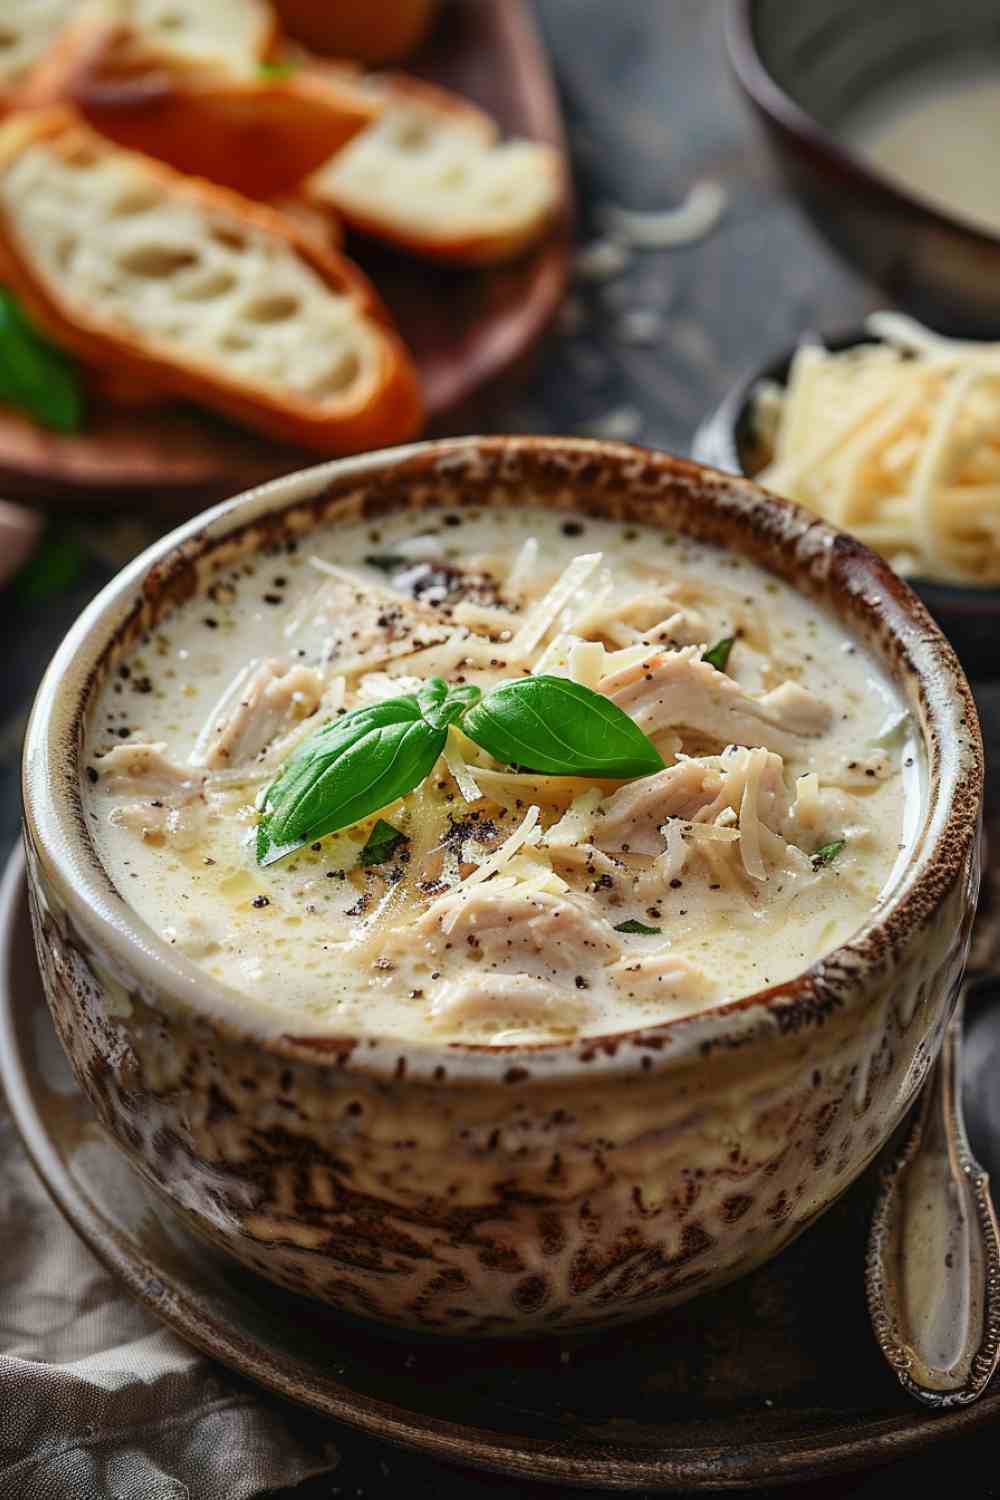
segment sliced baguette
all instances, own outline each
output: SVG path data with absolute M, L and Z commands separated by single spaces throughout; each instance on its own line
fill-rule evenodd
M 14 107 L 19 101 L 19 93 L 43 57 L 53 38 L 70 16 L 79 0 L 2 0 L 0 7 L 0 108 Z
M 43 330 L 92 368 L 133 373 L 138 383 L 225 413 L 277 439 L 332 453 L 355 452 L 412 437 L 421 425 L 421 401 L 415 369 L 368 282 L 351 262 L 305 237 L 282 214 L 106 143 L 67 110 L 57 108 L 14 115 L 0 129 L 0 274 Z
M 279 23 L 269 0 L 86 0 L 86 8 L 101 14 L 121 26 L 134 41 L 136 61 L 167 66 L 199 68 L 233 77 L 255 77 L 261 63 L 271 55 L 279 40 Z
M 366 85 L 383 102 L 380 116 L 308 179 L 304 190 L 317 201 L 332 206 L 348 225 L 431 259 L 460 264 L 483 264 L 511 258 L 543 234 L 564 201 L 564 170 L 560 154 L 548 144 L 524 140 L 499 141 L 495 122 L 457 95 L 396 75 L 366 80 Z
M 287 34 L 316 52 L 342 58 L 351 58 L 374 64 L 396 61 L 417 47 L 429 29 L 436 9 L 436 0 L 273 0 L 282 25 Z
M 109 16 L 103 3 L 89 4 L 67 24 L 23 91 L 23 102 L 36 107 L 64 101 L 75 106 L 93 127 L 118 145 L 156 157 L 179 171 L 202 177 L 261 201 L 291 192 L 310 173 L 376 117 L 380 104 L 344 71 L 326 76 L 297 72 L 290 76 L 269 76 L 258 70 L 251 76 L 161 59 L 132 24 Z

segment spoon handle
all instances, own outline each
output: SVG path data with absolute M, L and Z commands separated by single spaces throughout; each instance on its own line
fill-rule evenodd
M 1000 1238 L 987 1175 L 971 1153 L 963 1117 L 961 1081 L 963 995 L 946 1030 L 942 1050 L 924 1090 L 916 1122 L 900 1154 L 885 1174 L 872 1221 L 866 1259 L 866 1290 L 873 1327 L 883 1354 L 906 1390 L 922 1402 L 939 1409 L 972 1402 L 984 1391 L 1000 1359 Z

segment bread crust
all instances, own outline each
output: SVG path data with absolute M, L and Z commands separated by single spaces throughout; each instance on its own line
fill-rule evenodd
M 416 227 L 383 206 L 369 202 L 365 190 L 355 191 L 352 184 L 337 177 L 337 157 L 306 178 L 301 190 L 312 202 L 332 208 L 345 224 L 363 234 L 430 261 L 459 266 L 483 266 L 512 259 L 540 238 L 563 211 L 567 198 L 565 166 L 560 153 L 544 143 L 532 142 L 536 171 L 545 175 L 548 205 L 545 211 L 501 227 L 480 221 L 480 226 L 469 224 L 459 232 L 442 218 L 436 227 Z M 492 118 L 468 100 L 445 89 L 402 74 L 388 73 L 371 77 L 368 83 L 386 112 L 396 108 L 416 110 L 431 130 L 461 127 L 484 150 L 497 145 L 500 133 Z
M 273 0 L 281 22 L 288 34 L 317 52 L 339 57 L 353 58 L 373 64 L 398 60 L 419 46 L 430 28 L 437 7 L 436 0 Z
M 184 177 L 160 163 L 111 146 L 64 107 L 16 115 L 0 126 L 0 184 L 21 153 L 39 142 L 69 159 L 82 150 L 94 157 L 123 154 L 139 166 L 150 184 L 217 218 L 220 213 L 281 243 L 313 270 L 330 290 L 347 298 L 374 341 L 375 367 L 369 379 L 356 381 L 345 396 L 316 402 L 290 388 L 281 394 L 249 378 L 239 379 L 221 367 L 210 369 L 198 355 L 186 363 L 150 339 L 106 326 L 97 308 L 77 306 L 35 270 L 11 223 L 8 207 L 0 195 L 0 274 L 44 333 L 91 368 L 113 372 L 117 382 L 129 375 L 139 385 L 219 411 L 277 440 L 332 454 L 352 453 L 405 440 L 416 435 L 422 423 L 423 409 L 416 369 L 371 284 L 352 262 L 306 235 L 282 214 L 210 183 Z
M 381 105 L 353 82 L 345 70 L 312 73 L 300 67 L 288 76 L 232 77 L 204 67 L 179 66 L 148 52 L 143 40 L 114 20 L 87 9 L 64 27 L 22 93 L 21 106 L 38 107 L 64 102 L 76 108 L 92 127 L 121 147 L 155 157 L 180 172 L 202 177 L 254 199 L 265 200 L 294 192 L 298 184 L 377 117 Z

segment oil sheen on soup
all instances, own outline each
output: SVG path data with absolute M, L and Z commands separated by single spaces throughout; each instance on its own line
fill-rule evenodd
M 321 528 L 292 545 L 232 563 L 117 665 L 95 701 L 85 745 L 83 795 L 98 851 L 120 892 L 153 929 L 217 980 L 326 1033 L 501 1044 L 621 1031 L 704 1010 L 793 977 L 866 923 L 905 863 L 919 818 L 923 769 L 914 728 L 892 685 L 863 647 L 792 588 L 739 557 L 653 529 L 529 508 L 453 513 L 433 511 Z M 482 687 L 537 673 L 566 676 L 611 699 L 655 742 L 666 768 L 633 782 L 541 775 L 499 764 L 455 728 L 435 769 L 413 792 L 362 821 L 261 869 L 255 848 L 260 799 L 291 752 L 320 726 L 361 705 L 415 691 L 431 676 Z

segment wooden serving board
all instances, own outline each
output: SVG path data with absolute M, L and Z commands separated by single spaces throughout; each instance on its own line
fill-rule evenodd
M 135 408 L 94 404 L 84 432 L 68 437 L 45 431 L 21 415 L 0 406 L 0 496 L 53 508 L 89 510 L 130 507 L 148 514 L 178 516 L 324 458 L 324 454 L 279 445 L 190 406 Z M 419 366 L 428 410 L 428 431 L 436 435 L 461 430 L 480 417 L 539 341 L 559 305 L 569 272 L 568 210 L 564 223 L 534 251 L 509 266 L 481 271 L 447 270 L 389 252 L 357 238 L 346 247 L 368 273 L 388 305 Z M 453 0 L 444 6 L 430 41 L 406 67 L 422 76 L 463 93 L 492 113 L 505 131 L 565 146 L 561 116 L 545 52 L 524 0 Z

